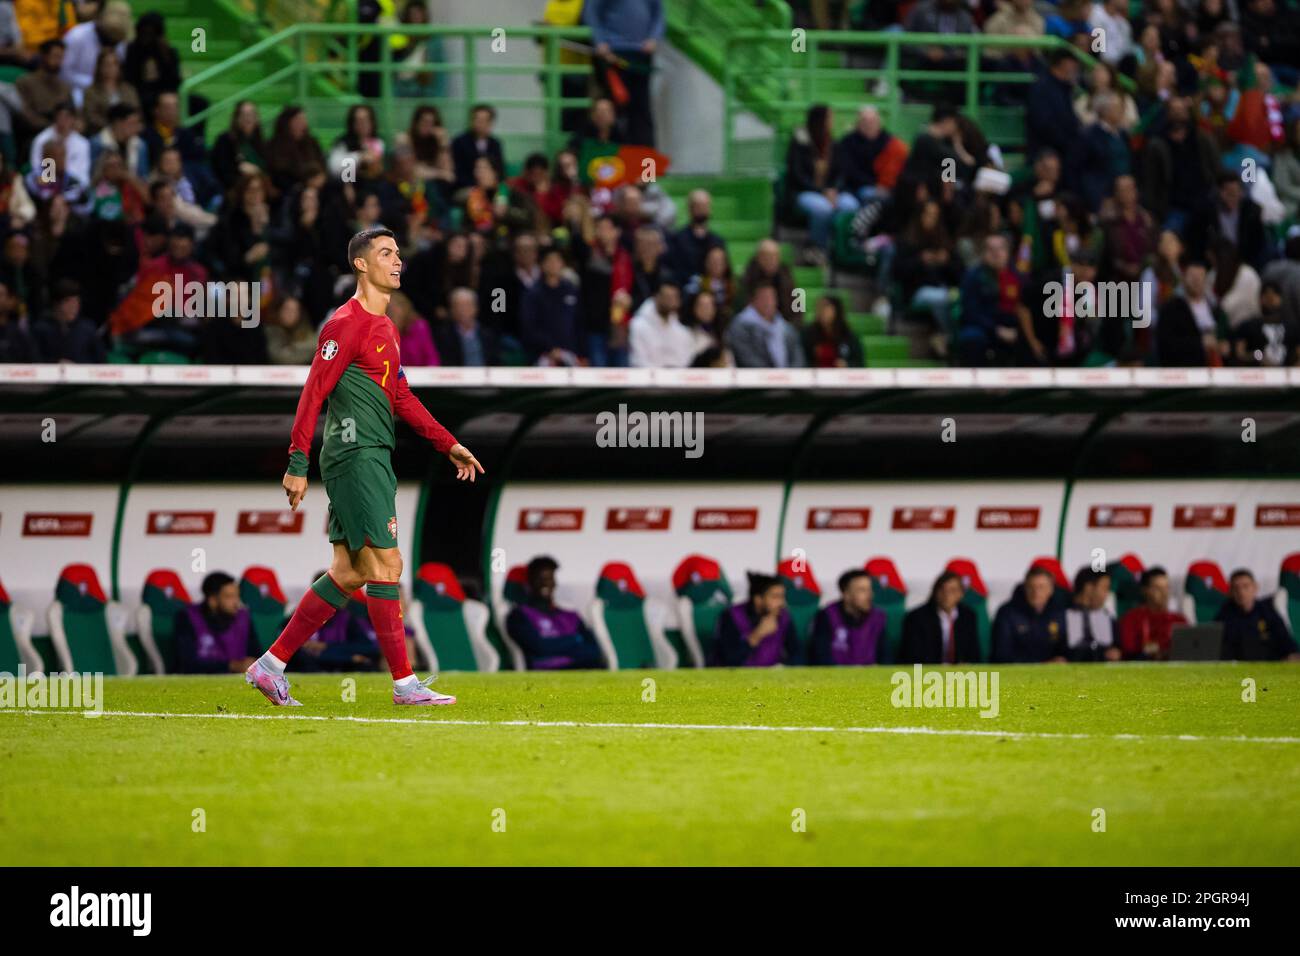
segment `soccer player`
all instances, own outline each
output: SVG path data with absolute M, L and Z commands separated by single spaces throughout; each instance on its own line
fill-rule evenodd
M 400 363 L 398 331 L 385 313 L 392 294 L 400 288 L 402 263 L 393 231 L 377 226 L 358 233 L 349 241 L 348 258 L 358 281 L 355 295 L 321 327 L 319 342 L 296 413 L 283 488 L 294 511 L 306 497 L 309 453 L 322 404 L 329 398 L 320 467 L 329 504 L 327 529 L 334 550 L 331 568 L 311 586 L 275 644 L 246 670 L 246 679 L 277 706 L 297 706 L 283 672 L 292 655 L 348 601 L 352 592 L 365 584 L 368 613 L 394 681 L 394 704 L 439 705 L 456 703 L 454 697 L 433 692 L 414 675 L 408 658 L 397 583 L 402 571 L 395 512 L 396 480 L 389 461 L 395 444 L 394 419 L 399 416 L 452 462 L 461 481 L 485 472 L 477 459 L 432 417 L 410 389 Z

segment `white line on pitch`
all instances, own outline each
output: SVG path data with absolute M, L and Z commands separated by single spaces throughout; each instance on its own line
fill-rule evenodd
M 299 714 L 262 714 L 105 711 L 97 713 L 73 710 L 27 710 L 0 710 L 6 714 L 108 717 L 223 719 L 232 720 L 286 720 L 388 724 L 452 725 L 456 726 L 670 730 L 884 734 L 1035 739 L 1118 740 L 1130 741 L 1161 740 L 1289 744 L 1300 744 L 1300 737 L 1206 736 L 1202 735 L 1101 734 L 953 729 L 918 727 L 891 727 L 715 724 L 504 720 L 500 721 L 433 718 L 388 718 Z

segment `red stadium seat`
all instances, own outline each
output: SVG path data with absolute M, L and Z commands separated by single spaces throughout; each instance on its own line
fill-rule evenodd
M 875 557 L 865 563 L 864 568 L 873 579 L 874 589 L 874 603 L 886 613 L 886 635 L 889 659 L 895 659 L 901 639 L 902 625 L 906 612 L 907 588 L 893 561 L 885 557 Z
M 1228 594 L 1228 583 L 1223 571 L 1216 561 L 1202 559 L 1189 564 L 1184 581 L 1183 613 L 1190 622 L 1203 623 L 1213 621 Z
M 1029 568 L 1043 568 L 1051 574 L 1057 587 L 1065 589 L 1066 593 L 1070 592 L 1072 588 L 1071 582 L 1057 558 L 1048 556 L 1043 556 L 1034 559 L 1031 563 Z
M 177 613 L 193 601 L 176 571 L 168 569 L 157 569 L 150 572 L 145 579 L 141 603 L 137 611 L 137 626 L 141 644 L 156 673 L 169 673 L 175 669 L 174 625 Z
M 601 569 L 589 615 L 592 628 L 611 669 L 623 669 L 643 667 L 676 668 L 678 657 L 664 633 L 666 610 L 658 602 L 646 600 L 644 591 L 631 567 L 624 562 L 609 562 Z
M 704 667 L 711 654 L 717 619 L 734 601 L 730 586 L 717 560 L 696 554 L 684 558 L 672 575 L 673 588 L 678 597 L 678 615 L 684 649 L 695 667 Z
M 259 645 L 264 652 L 278 637 L 285 623 L 288 603 L 273 569 L 263 566 L 249 566 L 243 573 L 239 585 L 241 599 L 250 612 L 255 636 Z
M 810 566 L 805 559 L 788 558 L 780 563 L 777 573 L 785 585 L 787 605 L 800 645 L 806 647 L 809 640 L 812 621 L 820 607 L 822 592 Z
M 976 565 L 972 560 L 965 558 L 955 558 L 949 561 L 945 569 L 960 576 L 964 590 L 962 601 L 975 613 L 982 660 L 988 660 L 991 655 L 991 625 L 988 604 L 988 590 Z
M 460 581 L 451 567 L 445 563 L 428 562 L 420 566 L 417 573 L 409 615 L 421 653 L 428 659 L 432 670 L 495 671 L 499 669 L 500 657 L 487 638 L 488 610 L 482 602 L 467 599 Z
M 18 674 L 20 664 L 25 666 L 29 673 L 42 672 L 46 668 L 31 642 L 31 637 L 34 615 L 30 610 L 14 607 L 2 585 L 0 585 L 0 673 Z

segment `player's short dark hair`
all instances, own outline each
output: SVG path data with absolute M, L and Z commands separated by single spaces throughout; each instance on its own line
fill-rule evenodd
M 1249 569 L 1243 568 L 1237 568 L 1230 573 L 1229 578 L 1230 582 L 1240 577 L 1245 577 L 1253 581 L 1256 579 L 1253 574 Z
M 110 125 L 132 116 L 138 113 L 138 109 L 126 103 L 120 102 L 110 107 L 107 113 L 107 120 Z
M 56 38 L 47 40 L 39 45 L 38 52 L 41 57 L 45 56 L 52 50 L 56 48 L 61 49 L 67 49 L 62 40 Z
M 958 112 L 952 105 L 945 103 L 939 103 L 934 106 L 931 117 L 931 123 L 937 123 L 942 122 L 950 119 L 954 120 L 959 116 Z
M 81 292 L 80 284 L 76 280 L 65 278 L 57 281 L 54 285 L 52 292 L 53 301 L 58 302 L 79 296 Z
M 1105 576 L 1105 572 L 1099 572 L 1094 570 L 1089 566 L 1083 566 L 1076 574 L 1073 581 L 1073 594 L 1077 595 L 1090 585 L 1094 583 L 1102 577 Z
M 1026 583 L 1030 578 L 1041 575 L 1046 576 L 1055 586 L 1055 578 L 1051 571 L 1039 565 L 1035 565 L 1030 567 L 1026 573 L 1025 578 Z
M 528 155 L 524 162 L 524 167 L 525 171 L 531 171 L 537 169 L 550 169 L 550 161 L 545 154 L 539 152 L 535 152 Z
M 201 589 L 205 598 L 211 598 L 217 596 L 226 586 L 236 581 L 232 576 L 225 572 L 217 571 L 207 575 L 202 582 Z
M 1159 565 L 1155 565 L 1144 570 L 1140 583 L 1143 588 L 1149 585 L 1156 577 L 1168 577 L 1166 569 Z
M 950 581 L 956 581 L 964 587 L 961 576 L 957 572 L 950 570 L 945 570 L 935 579 L 930 592 L 930 599 L 934 600 L 939 590 L 943 587 Z
M 853 581 L 861 577 L 871 578 L 871 575 L 865 570 L 861 568 L 853 568 L 841 574 L 837 581 L 837 585 L 841 594 L 845 593 Z
M 485 103 L 477 103 L 472 106 L 470 110 L 471 117 L 480 112 L 487 112 L 494 121 L 497 115 L 496 109 L 492 105 Z
M 354 273 L 358 272 L 353 264 L 356 258 L 363 258 L 374 240 L 380 238 L 395 238 L 395 233 L 386 227 L 378 226 L 360 231 L 351 238 L 348 245 L 348 261 Z
M 549 571 L 553 572 L 559 568 L 558 562 L 553 557 L 546 555 L 539 555 L 530 560 L 527 566 L 527 576 L 530 581 L 538 574 L 544 571 Z
M 765 573 L 747 572 L 749 601 L 764 595 L 774 587 L 784 583 L 779 577 Z

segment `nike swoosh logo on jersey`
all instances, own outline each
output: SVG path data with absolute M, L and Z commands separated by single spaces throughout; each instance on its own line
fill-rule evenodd
M 381 353 L 384 349 L 386 345 L 386 343 L 382 345 L 378 345 L 376 351 Z

